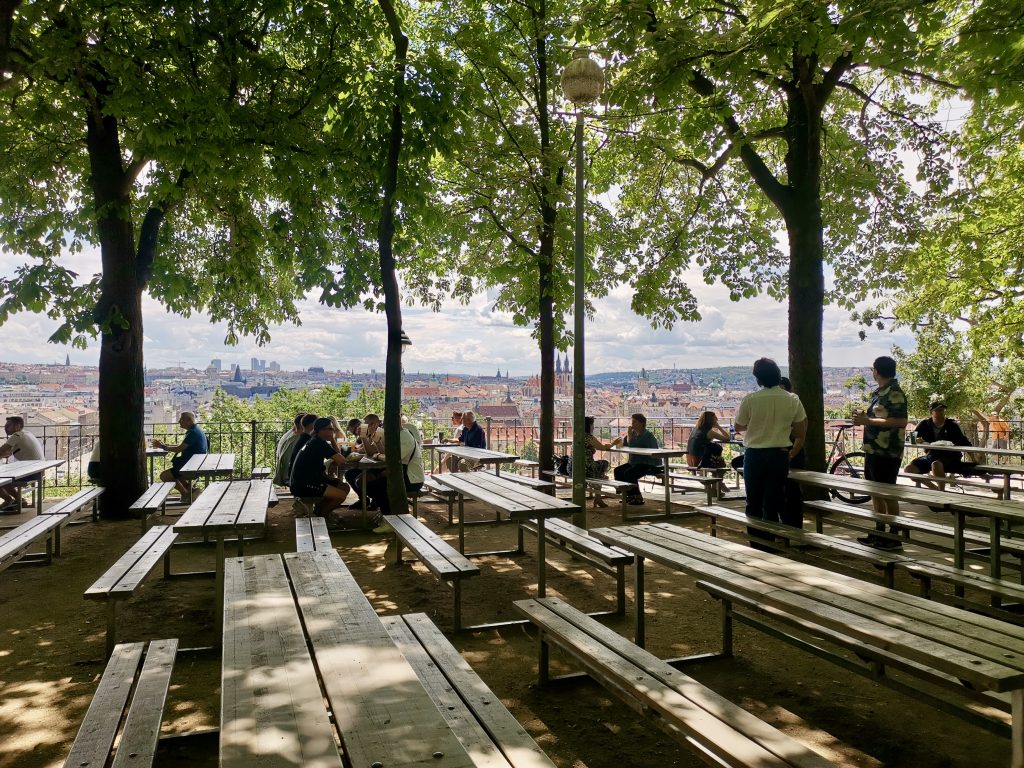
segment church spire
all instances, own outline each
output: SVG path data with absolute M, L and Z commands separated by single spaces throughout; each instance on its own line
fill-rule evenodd
M 562 372 L 561 357 L 556 351 L 556 366 L 555 370 L 556 374 L 560 374 Z

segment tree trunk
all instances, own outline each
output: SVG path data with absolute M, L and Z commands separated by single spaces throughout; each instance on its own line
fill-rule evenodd
M 806 443 L 807 469 L 823 472 L 825 462 L 822 352 L 823 334 L 824 282 L 823 268 L 824 250 L 821 195 L 821 142 L 822 138 L 821 103 L 813 82 L 814 68 L 808 59 L 794 54 L 794 71 L 798 73 L 801 82 L 788 96 L 787 147 L 786 161 L 790 194 L 786 196 L 782 211 L 786 224 L 789 243 L 789 269 L 788 278 L 789 300 L 788 330 L 790 375 L 794 390 L 800 397 L 807 414 L 808 424 Z
M 142 290 L 138 277 L 128 182 L 123 169 L 116 118 L 99 116 L 95 109 L 89 109 L 87 121 L 87 142 L 102 264 L 101 293 L 95 316 L 101 330 L 101 349 L 99 369 L 99 414 L 101 445 L 101 478 L 106 490 L 101 499 L 101 514 L 105 517 L 125 517 L 129 506 L 145 491 L 143 329 L 141 303 Z
M 554 469 L 554 401 L 555 391 L 554 368 L 555 343 L 554 338 L 554 305 L 553 288 L 555 229 L 557 214 L 553 186 L 560 183 L 562 174 L 553 172 L 551 165 L 551 145 L 548 94 L 548 60 L 546 50 L 546 4 L 542 1 L 536 6 L 531 5 L 538 77 L 537 100 L 538 127 L 540 132 L 542 191 L 540 203 L 541 223 L 538 254 L 538 323 L 540 359 L 540 427 L 538 459 L 541 472 Z
M 403 138 L 403 110 L 405 90 L 404 81 L 408 39 L 401 29 L 397 15 L 389 0 L 380 0 L 380 5 L 387 19 L 395 48 L 393 96 L 390 131 L 384 177 L 382 208 L 378 229 L 378 241 L 381 278 L 385 296 L 385 311 L 388 333 L 385 379 L 385 422 L 384 426 L 388 500 L 393 514 L 406 513 L 408 502 L 400 451 L 402 387 L 401 339 L 402 327 L 401 305 L 393 249 L 395 198 L 398 185 L 399 161 Z

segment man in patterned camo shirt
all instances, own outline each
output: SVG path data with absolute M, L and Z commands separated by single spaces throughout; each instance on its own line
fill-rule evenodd
M 895 484 L 901 467 L 908 413 L 906 397 L 896 378 L 896 363 L 891 357 L 883 356 L 875 360 L 872 367 L 872 375 L 878 387 L 872 394 L 872 399 L 866 413 L 858 412 L 853 415 L 854 425 L 864 426 L 865 478 L 877 482 Z M 870 534 L 858 539 L 859 543 L 887 550 L 901 550 L 903 545 L 897 540 Z M 899 515 L 899 502 L 893 498 L 889 500 L 873 497 L 872 502 L 876 513 Z M 884 524 L 876 524 L 876 530 L 885 531 Z M 897 533 L 897 527 L 891 526 L 891 533 Z

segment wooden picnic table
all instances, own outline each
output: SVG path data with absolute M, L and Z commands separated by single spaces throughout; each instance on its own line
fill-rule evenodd
M 907 442 L 906 447 L 927 451 L 934 447 L 936 450 L 955 451 L 972 454 L 1019 458 L 1024 457 L 1024 449 L 1009 449 L 968 446 L 933 446 L 929 443 L 911 443 Z M 978 471 L 988 474 L 997 474 L 1003 477 L 1003 498 L 1009 500 L 1011 496 L 1011 477 L 1024 475 L 1024 465 L 1020 464 L 990 465 L 986 464 L 978 467 Z
M 150 484 L 153 484 L 155 480 L 154 463 L 156 458 L 166 456 L 168 452 L 163 448 L 154 447 L 150 445 L 146 447 L 146 451 L 145 451 L 148 462 Z
M 238 555 L 243 555 L 245 534 L 264 534 L 272 487 L 272 479 L 219 481 L 211 482 L 199 497 L 189 507 L 173 527 L 177 534 L 203 534 L 204 540 L 211 536 L 216 539 L 216 557 L 214 574 L 216 578 L 217 612 L 219 617 L 223 592 L 225 548 L 224 541 L 231 538 L 237 539 Z
M 465 498 L 473 499 L 507 514 L 512 521 L 538 519 L 538 594 L 545 597 L 546 583 L 545 534 L 545 518 L 570 515 L 579 511 L 579 507 L 571 502 L 536 490 L 502 476 L 485 472 L 447 473 L 436 476 L 435 481 L 458 493 L 459 535 L 459 552 L 469 557 L 485 555 L 518 553 L 518 549 L 494 552 L 465 553 L 465 525 L 464 502 Z
M 723 655 L 732 656 L 732 622 L 735 618 L 760 630 L 926 702 L 983 727 L 1012 736 L 1012 767 L 1024 767 L 1024 628 L 834 572 L 667 523 L 649 525 L 595 529 L 590 532 L 596 539 L 636 554 L 636 644 L 644 646 L 644 562 L 647 558 L 665 567 L 698 578 L 698 586 L 723 602 Z M 1005 707 L 1005 700 L 992 694 L 1009 694 L 1010 727 L 977 711 L 969 711 L 926 689 L 931 684 L 994 707 Z M 903 679 L 891 680 L 886 669 L 896 669 L 927 684 L 923 690 Z M 863 666 L 822 647 L 824 643 L 855 651 Z M 799 635 L 788 634 L 786 630 L 798 630 Z
M 669 516 L 671 512 L 671 488 L 669 463 L 672 458 L 686 457 L 687 453 L 686 448 L 659 448 L 655 449 L 624 446 L 615 446 L 611 448 L 612 452 L 662 459 L 663 464 L 664 500 L 665 506 L 664 516 Z M 644 516 L 634 516 L 635 520 Z
M 1001 571 L 1001 549 L 1002 521 L 1012 523 L 1024 523 L 1024 504 L 938 490 L 875 482 L 857 478 L 803 470 L 790 470 L 789 478 L 801 484 L 821 488 L 842 490 L 910 503 L 916 503 L 950 511 L 954 518 L 954 563 L 957 568 L 964 568 L 965 552 L 964 530 L 967 514 L 989 517 L 990 549 L 990 575 L 999 579 Z
M 39 487 L 36 496 L 36 513 L 41 515 L 45 485 L 45 473 L 49 470 L 64 464 L 64 460 L 47 460 L 12 461 L 0 466 L 0 479 L 5 479 L 10 484 L 21 486 L 35 481 Z
M 248 768 L 252 766 L 315 766 L 319 768 L 343 768 L 333 726 L 341 733 L 347 766 L 473 768 L 474 763 L 442 712 L 433 701 L 407 657 L 401 651 L 335 551 L 278 554 L 232 559 L 227 563 L 223 602 L 224 606 L 219 765 L 223 768 Z
M 230 478 L 234 474 L 235 454 L 231 453 L 222 454 L 218 453 L 195 454 L 183 465 L 180 471 L 181 477 L 187 480 L 205 478 L 208 482 L 211 478 L 226 477 Z M 192 502 L 192 488 L 190 483 L 188 503 Z
M 368 472 L 386 468 L 386 463 L 383 458 L 372 458 L 352 452 L 341 469 L 344 473 L 352 469 L 358 469 L 360 473 L 360 485 L 362 490 L 360 494 L 361 506 L 361 528 L 366 528 L 366 520 L 368 512 L 368 502 L 366 490 L 366 480 Z
M 486 449 L 473 448 L 455 444 L 433 446 L 436 453 L 456 456 L 461 459 L 473 459 L 482 465 L 494 464 L 496 472 L 500 473 L 500 464 L 514 462 L 519 456 Z

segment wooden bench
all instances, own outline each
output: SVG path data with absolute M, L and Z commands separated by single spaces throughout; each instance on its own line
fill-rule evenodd
M 509 768 L 554 768 L 554 764 L 433 623 L 424 613 L 382 617 L 381 621 L 396 645 L 416 672 L 422 684 L 451 728 L 466 747 L 473 745 L 471 755 L 481 755 L 478 764 L 509 766 Z
M 113 753 L 112 768 L 152 766 L 157 746 L 178 643 L 177 639 L 165 639 L 144 643 L 119 644 L 114 648 L 87 713 L 64 764 L 65 768 L 104 768 Z M 112 748 L 123 720 L 116 752 Z
M 479 575 L 479 568 L 446 542 L 439 536 L 410 514 L 401 515 L 383 515 L 383 521 L 394 530 L 396 538 L 396 564 L 403 563 L 402 552 L 403 546 L 408 548 L 428 570 L 440 579 L 449 583 L 454 590 L 454 629 L 459 632 L 462 628 L 461 603 L 461 583 L 464 578 Z
M 334 550 L 327 527 L 325 518 L 318 516 L 305 518 L 296 518 L 295 523 L 296 547 L 297 552 Z
M 585 483 L 592 495 L 597 495 L 603 490 L 610 489 L 620 498 L 621 517 L 624 522 L 628 519 L 627 514 L 626 499 L 628 491 L 636 486 L 635 484 L 610 478 L 586 478 Z M 551 478 L 556 483 L 560 482 L 571 484 L 572 477 L 549 471 L 540 473 Z
M 73 520 L 85 513 L 90 513 L 94 522 L 99 519 L 98 500 L 105 490 L 102 486 L 85 487 L 69 497 L 60 500 L 42 511 L 42 515 L 67 515 Z
M 148 520 L 149 516 L 158 512 L 164 513 L 169 494 L 175 489 L 176 482 L 165 482 L 153 483 L 142 496 L 129 507 L 129 512 L 136 512 L 140 515 L 142 532 L 145 533 L 148 526 Z
M 500 476 L 524 486 L 544 491 L 553 490 L 555 487 L 555 482 L 518 474 L 505 472 L 499 475 Z M 500 474 L 493 470 L 480 470 L 489 474 L 496 475 Z
M 669 480 L 671 490 L 700 490 L 705 493 L 707 504 L 711 505 L 721 495 L 724 482 L 722 477 L 696 475 L 697 474 L 669 472 Z
M 59 528 L 67 522 L 67 517 L 62 515 L 41 515 L 33 518 L 0 536 L 0 571 L 5 570 L 18 561 L 52 563 L 54 554 L 59 555 Z M 30 555 L 28 550 L 45 539 L 46 554 Z
M 1001 605 L 1000 600 L 1006 599 L 1018 604 L 1024 603 L 1024 585 L 994 578 L 986 574 L 966 569 L 962 569 L 946 563 L 911 560 L 903 564 L 907 571 L 920 582 L 920 594 L 924 597 L 937 600 L 991 615 L 1001 619 L 1024 624 L 1024 616 Z M 985 603 L 965 597 L 962 593 L 964 587 L 976 589 L 994 598 L 990 604 Z M 932 590 L 932 581 L 941 581 L 953 584 L 959 588 L 952 595 L 938 594 Z
M 456 492 L 439 484 L 432 476 L 427 476 L 421 490 L 424 495 L 431 495 L 446 502 L 447 506 L 447 517 L 449 526 L 453 524 L 454 502 L 457 496 Z M 413 499 L 413 512 L 418 518 L 418 496 Z
M 540 465 L 538 461 L 520 458 L 513 461 L 513 466 L 518 467 L 520 471 L 528 471 L 532 477 L 536 477 L 536 474 L 539 469 Z
M 928 484 L 937 485 L 939 490 L 945 490 L 946 485 L 984 489 L 993 493 L 1001 500 L 1004 496 L 1004 489 L 1001 484 L 996 485 L 982 479 L 976 478 L 945 475 L 940 477 L 929 474 L 900 472 L 897 477 L 910 480 L 920 487 L 929 487 Z
M 549 682 L 549 645 L 554 644 L 576 659 L 593 679 L 681 743 L 697 750 L 705 761 L 713 765 L 726 766 L 823 768 L 832 764 L 813 750 L 789 737 L 643 649 L 635 645 L 558 598 L 516 601 L 515 607 L 540 629 L 539 678 L 542 684 Z
M 780 544 L 775 538 L 760 539 L 758 543 L 773 550 L 792 554 L 800 552 L 797 547 L 812 548 L 850 557 L 867 562 L 882 571 L 884 584 L 891 589 L 894 585 L 894 573 L 896 566 L 913 561 L 902 555 L 883 551 L 851 541 L 819 533 L 812 533 L 780 523 L 750 518 L 740 511 L 721 506 L 695 506 L 695 511 L 709 517 L 712 536 L 718 537 L 718 521 L 734 522 L 742 534 L 749 527 L 783 540 Z
M 108 654 L 112 652 L 116 642 L 118 603 L 131 597 L 141 586 L 143 581 L 162 559 L 164 564 L 164 577 L 170 576 L 170 552 L 177 535 L 171 526 L 158 525 L 152 527 L 131 547 L 95 582 L 84 593 L 84 599 L 106 601 L 108 605 L 106 637 L 106 649 Z
M 954 526 L 902 515 L 897 516 L 877 513 L 870 509 L 835 501 L 804 500 L 804 510 L 814 516 L 816 531 L 820 533 L 823 529 L 822 518 L 827 515 L 830 523 L 842 527 L 900 541 L 909 540 L 911 530 L 948 539 L 956 537 Z M 990 534 L 974 529 L 964 529 L 963 534 L 967 554 L 982 556 L 987 553 L 991 543 Z M 1000 548 L 1003 553 L 1017 557 L 1019 564 L 1024 555 L 1024 540 L 1002 538 Z M 837 515 L 904 528 L 906 533 L 898 534 L 880 530 L 834 516 Z M 954 552 L 953 546 L 918 538 L 913 541 L 917 545 L 945 553 Z
M 615 577 L 617 585 L 615 615 L 625 615 L 625 567 L 634 563 L 635 559 L 632 554 L 614 547 L 610 547 L 592 537 L 587 530 L 558 518 L 550 518 L 545 525 L 546 541 L 560 549 L 591 564 L 599 570 Z M 526 520 L 519 523 L 518 540 L 519 552 L 524 552 L 524 531 L 537 536 L 538 528 L 536 520 Z
M 250 479 L 267 479 L 272 476 L 272 472 L 270 468 L 266 467 L 256 467 L 251 470 Z

